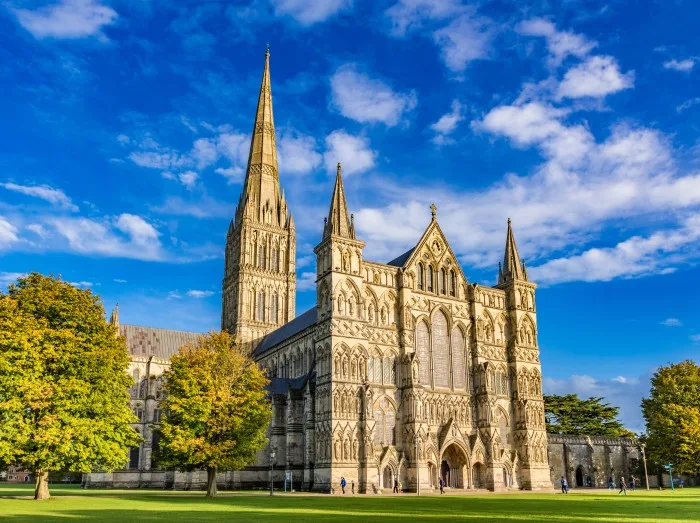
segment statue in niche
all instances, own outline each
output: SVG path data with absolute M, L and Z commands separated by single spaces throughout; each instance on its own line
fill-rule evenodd
M 342 259 L 343 269 L 344 272 L 349 272 L 350 270 L 350 260 L 349 256 L 347 252 L 345 252 Z
M 335 438 L 334 445 L 334 456 L 336 460 L 342 459 L 340 457 L 340 442 L 336 439 Z
M 353 460 L 357 460 L 358 458 L 358 451 L 359 447 L 357 439 L 354 439 L 353 442 L 353 452 L 352 456 Z

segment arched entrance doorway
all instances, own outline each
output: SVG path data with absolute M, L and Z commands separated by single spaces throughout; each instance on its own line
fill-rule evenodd
M 509 469 L 505 466 L 504 466 L 502 470 L 503 476 L 503 485 L 506 487 L 511 487 L 512 485 L 512 476 Z
M 584 485 L 584 481 L 583 470 L 581 466 L 578 466 L 576 470 L 575 477 L 575 481 L 576 487 L 583 487 Z
M 472 488 L 481 488 L 482 484 L 482 475 L 483 467 L 481 463 L 476 463 L 472 469 Z
M 460 447 L 453 443 L 447 447 L 443 453 L 440 470 L 440 477 L 443 479 L 445 486 L 452 488 L 465 488 L 465 481 L 467 461 L 466 455 Z
M 382 481 L 382 488 L 393 488 L 393 475 L 394 477 L 393 471 L 390 466 L 387 465 L 383 470 Z

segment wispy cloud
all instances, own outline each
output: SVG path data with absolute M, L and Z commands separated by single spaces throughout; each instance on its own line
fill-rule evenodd
M 359 70 L 357 64 L 347 64 L 340 67 L 331 78 L 332 105 L 344 116 L 362 123 L 382 123 L 390 127 L 396 125 L 402 121 L 406 115 L 414 109 L 417 103 L 416 93 L 412 91 L 402 93 L 393 90 L 389 85 L 382 81 L 371 77 L 367 74 Z
M 22 185 L 9 182 L 4 183 L 0 183 L 1 186 L 8 190 L 44 200 L 57 206 L 72 211 L 79 211 L 78 207 L 72 203 L 70 199 L 62 190 L 51 187 L 47 185 Z
M 668 327 L 679 327 L 683 325 L 681 321 L 679 319 L 675 318 L 667 318 L 661 322 L 660 321 L 661 325 Z
M 681 72 L 689 72 L 693 70 L 696 64 L 696 60 L 693 58 L 689 58 L 685 59 L 680 59 L 682 60 L 672 59 L 667 61 L 662 64 L 665 69 Z
M 274 6 L 275 12 L 278 16 L 289 16 L 302 25 L 308 26 L 325 21 L 341 12 L 348 10 L 353 4 L 353 0 L 271 0 L 272 5 Z
M 186 295 L 190 297 L 199 299 L 209 297 L 215 294 L 213 291 L 203 290 L 187 290 Z
M 444 145 L 452 142 L 450 136 L 457 128 L 460 122 L 464 120 L 463 108 L 458 100 L 454 100 L 451 105 L 451 111 L 441 116 L 439 120 L 430 126 L 431 130 L 435 132 L 435 135 L 432 140 L 436 145 Z
M 550 64 L 554 66 L 558 66 L 569 56 L 574 56 L 578 58 L 583 58 L 589 54 L 597 45 L 597 43 L 588 39 L 583 35 L 568 31 L 559 31 L 551 21 L 543 18 L 532 18 L 519 23 L 516 29 L 521 35 L 545 37 L 547 43 L 547 47 L 550 53 Z
M 574 67 L 566 72 L 557 92 L 558 98 L 600 98 L 633 87 L 635 78 L 633 70 L 622 74 L 616 60 L 609 56 L 592 56 L 581 64 Z
M 18 242 L 19 242 L 18 231 L 17 227 L 1 216 L 0 217 L 0 248 L 6 248 Z
M 22 26 L 37 38 L 77 39 L 96 36 L 101 39 L 105 39 L 102 31 L 104 27 L 111 25 L 117 20 L 118 16 L 117 12 L 100 0 L 59 0 L 58 2 L 32 10 L 28 9 L 11 9 Z

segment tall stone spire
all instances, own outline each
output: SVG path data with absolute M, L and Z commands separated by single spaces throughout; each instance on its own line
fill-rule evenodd
M 510 218 L 508 218 L 507 227 L 507 235 L 502 270 L 499 270 L 499 284 L 505 283 L 513 280 L 528 281 L 521 261 L 518 252 L 513 232 Z
M 227 233 L 224 276 L 222 290 L 222 328 L 236 335 L 240 342 L 253 349 L 266 334 L 294 318 L 296 281 L 295 258 L 296 247 L 294 222 L 279 180 L 272 102 L 270 71 L 270 49 L 265 52 L 265 62 L 253 128 L 246 176 L 235 215 Z
M 265 55 L 265 63 L 258 100 L 244 185 L 238 210 L 254 219 L 283 226 L 287 218 L 286 213 L 280 211 L 280 193 L 273 111 L 270 74 L 270 54 L 268 49 Z
M 342 179 L 342 173 L 341 164 L 338 163 L 335 183 L 328 216 L 324 233 L 324 238 L 334 235 L 350 239 L 356 239 L 353 221 L 349 219 L 347 206 Z

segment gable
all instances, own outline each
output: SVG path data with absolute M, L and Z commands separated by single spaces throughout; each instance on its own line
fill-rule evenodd
M 433 269 L 439 271 L 442 267 L 449 271 L 454 269 L 458 276 L 458 284 L 467 282 L 467 279 L 456 256 L 439 225 L 436 219 L 433 219 L 416 245 L 410 252 L 404 261 L 403 268 L 411 268 L 415 274 L 418 263 L 422 263 L 427 267 L 429 264 Z

